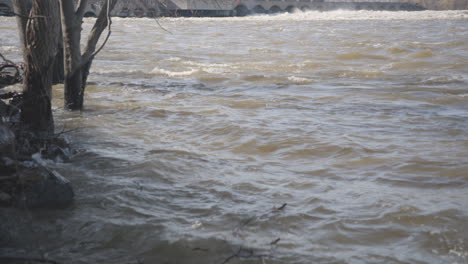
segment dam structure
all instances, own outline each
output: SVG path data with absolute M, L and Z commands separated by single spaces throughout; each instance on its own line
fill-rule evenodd
M 468 9 L 468 0 L 448 0 L 444 1 L 440 0 L 435 1 L 431 0 L 120 0 L 117 4 L 112 12 L 112 16 L 127 17 L 150 17 L 173 16 L 244 16 L 252 14 L 271 14 L 283 12 L 308 11 L 326 11 L 342 9 L 345 10 L 371 10 L 402 11 L 414 11 L 430 9 Z M 100 12 L 104 0 L 89 0 L 87 9 L 85 13 L 85 17 L 95 17 Z M 0 0 L 0 15 L 12 15 L 13 6 L 11 0 Z

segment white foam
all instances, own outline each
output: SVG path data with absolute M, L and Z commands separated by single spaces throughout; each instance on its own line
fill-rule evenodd
M 207 63 L 191 61 L 184 61 L 183 64 L 193 67 L 197 69 L 201 72 L 203 72 L 213 74 L 219 74 L 230 73 L 237 66 L 223 63 Z
M 199 71 L 195 69 L 192 69 L 184 71 L 170 71 L 165 69 L 161 69 L 161 68 L 156 67 L 150 72 L 153 74 L 157 74 L 164 75 L 170 77 L 181 77 L 193 75 L 195 73 Z
M 139 70 L 122 70 L 121 68 L 115 69 L 106 69 L 95 67 L 93 67 L 91 71 L 93 73 L 104 75 L 108 74 L 109 75 L 120 75 L 139 74 L 145 74 L 145 73 Z
M 171 57 L 166 60 L 168 61 L 177 62 L 182 60 L 182 58 L 178 57 Z
M 308 84 L 309 84 L 313 82 L 313 80 L 308 78 L 293 76 L 289 76 L 288 79 L 290 81 L 293 83 L 298 84 L 303 84 L 301 85 Z

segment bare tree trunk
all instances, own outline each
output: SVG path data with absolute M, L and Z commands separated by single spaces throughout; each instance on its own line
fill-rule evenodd
M 65 108 L 71 110 L 82 110 L 83 102 L 82 78 L 80 69 L 82 61 L 80 44 L 81 36 L 81 26 L 84 13 L 84 9 L 87 3 L 87 0 L 80 0 L 78 8 L 75 13 L 75 5 L 73 0 L 60 0 L 61 21 L 64 53 L 64 81 L 65 103 Z
M 63 42 L 62 31 L 60 27 L 59 34 L 58 49 L 55 61 L 54 68 L 53 77 L 53 81 L 52 79 L 53 84 L 63 84 L 64 82 L 64 55 Z
M 30 15 L 28 14 L 26 4 L 24 0 L 14 0 L 13 5 L 14 11 L 17 15 L 17 21 L 20 40 L 20 42 L 22 50 L 24 50 L 25 46 L 25 37 L 26 27 L 28 19 L 26 18 Z
M 81 39 L 81 27 L 87 0 L 80 0 L 75 12 L 75 6 L 72 0 L 59 0 L 61 9 L 61 19 L 63 39 L 64 57 L 64 70 L 65 108 L 71 110 L 81 110 L 83 106 L 85 86 L 91 65 L 95 55 L 97 43 L 102 33 L 108 25 L 108 11 L 112 10 L 118 0 L 105 0 L 104 4 L 92 30 L 89 36 L 85 50 L 81 55 L 80 43 Z
M 18 23 L 21 27 L 26 22 L 25 31 L 20 27 L 20 39 L 24 39 L 24 57 L 25 67 L 23 89 L 23 102 L 21 110 L 21 120 L 26 129 L 36 134 L 48 134 L 53 133 L 54 128 L 51 107 L 51 95 L 52 77 L 54 61 L 56 55 L 58 42 L 58 3 L 55 1 L 33 0 L 32 4 L 32 8 L 29 16 L 23 16 L 25 9 L 22 10 L 18 19 Z M 25 7 L 25 2 L 20 0 L 15 0 L 15 6 L 21 8 Z
M 118 1 L 118 0 L 105 1 L 105 2 L 90 33 L 88 37 L 87 43 L 82 58 L 85 63 L 83 65 L 81 69 L 82 71 L 82 90 L 84 91 L 91 66 L 96 52 L 97 44 L 104 30 L 109 26 L 110 20 L 110 13 L 113 9 Z M 110 31 L 109 34 L 107 37 L 110 35 Z

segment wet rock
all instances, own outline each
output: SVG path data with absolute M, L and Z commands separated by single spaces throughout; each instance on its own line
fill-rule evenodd
M 15 171 L 13 159 L 14 155 L 15 137 L 14 133 L 6 126 L 0 122 L 0 177 L 7 176 L 11 175 Z M 4 184 L 1 181 L 0 184 Z
M 0 204 L 7 204 L 11 203 L 12 198 L 9 194 L 2 192 L 0 192 Z
M 72 203 L 74 196 L 74 192 L 72 187 L 70 181 L 55 171 L 39 166 L 36 168 L 22 168 L 19 172 L 20 178 L 23 188 L 16 195 L 16 205 L 20 207 L 35 208 L 60 208 L 68 206 Z
M 7 115 L 8 105 L 4 102 L 2 101 L 4 100 L 0 100 L 0 119 L 4 117 L 8 116 Z M 0 120 L 0 124 L 2 121 Z
M 59 142 L 56 142 L 57 144 L 51 144 L 47 146 L 47 147 L 40 150 L 40 153 L 41 159 L 46 159 L 53 160 L 57 162 L 61 162 L 68 161 L 71 155 L 66 147 L 64 148 L 58 145 Z
M 11 157 L 13 154 L 13 149 L 15 142 L 15 136 L 13 132 L 6 126 L 0 122 L 0 157 Z
M 9 62 L 0 64 L 0 89 L 14 84 L 19 83 L 22 81 L 22 73 L 21 66 L 13 63 L 7 63 Z

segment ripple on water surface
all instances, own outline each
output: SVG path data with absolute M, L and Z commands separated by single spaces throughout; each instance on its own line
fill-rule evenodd
M 1 222 L 0 253 L 22 254 L 24 248 L 32 248 L 64 263 L 222 263 L 232 256 L 231 263 L 430 263 L 465 263 L 468 259 L 467 217 L 468 157 L 467 37 L 466 11 L 432 12 L 395 12 L 339 11 L 230 18 L 163 18 L 158 21 L 173 34 L 161 30 L 152 19 L 115 19 L 113 35 L 106 48 L 95 61 L 87 90 L 85 110 L 78 114 L 59 110 L 63 96 L 58 86 L 53 90 L 58 127 L 79 127 L 67 136 L 82 151 L 66 164 L 49 163 L 52 167 L 70 178 L 76 186 L 77 200 L 73 207 L 63 211 L 39 211 L 31 213 L 33 221 L 16 211 L 7 211 L 7 220 Z M 12 48 L 15 38 L 15 19 L 1 18 L 0 51 L 19 59 L 19 51 Z M 84 29 L 89 30 L 92 20 L 86 19 Z M 16 218 L 25 225 L 16 225 Z

